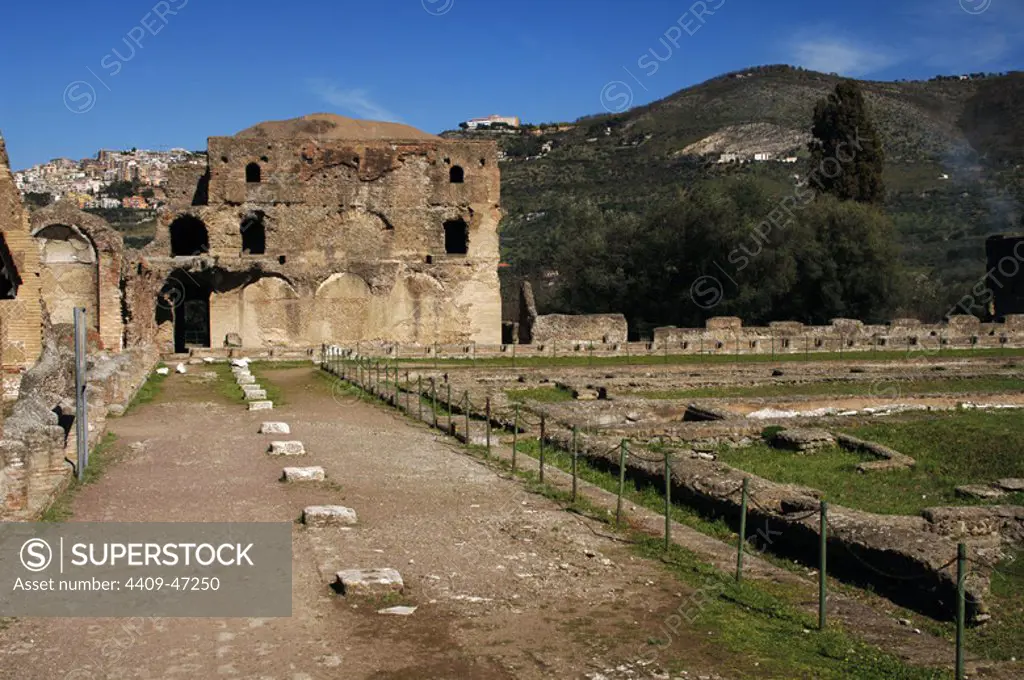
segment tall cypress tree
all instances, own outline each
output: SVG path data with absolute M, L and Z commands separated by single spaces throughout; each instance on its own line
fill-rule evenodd
M 816 104 L 812 124 L 810 183 L 819 192 L 833 195 L 840 200 L 851 200 L 863 203 L 880 204 L 885 200 L 885 190 L 883 177 L 884 159 L 881 141 L 867 108 L 862 91 L 856 81 L 844 80 L 838 84 L 833 92 Z

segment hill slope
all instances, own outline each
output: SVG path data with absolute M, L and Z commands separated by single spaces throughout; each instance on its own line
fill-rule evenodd
M 840 77 L 783 66 L 770 66 L 722 76 L 621 114 L 603 114 L 581 119 L 561 131 L 528 129 L 519 134 L 498 137 L 508 158 L 502 165 L 503 202 L 508 215 L 503 225 L 504 254 L 513 267 L 506 271 L 507 281 L 538 274 L 537 261 L 550 211 L 566 201 L 591 201 L 605 209 L 641 216 L 707 182 L 734 176 L 750 177 L 779 197 L 793 190 L 794 175 L 807 173 L 805 145 L 815 103 L 833 90 Z M 1013 227 L 1024 203 L 1024 92 L 1024 72 L 1007 75 L 919 82 L 860 82 L 884 144 L 887 162 L 888 210 L 897 225 L 905 261 L 912 270 L 954 286 L 977 281 L 984 272 L 984 237 Z M 716 164 L 698 154 L 732 151 L 750 154 L 760 150 L 780 155 L 798 152 L 798 164 L 777 163 Z

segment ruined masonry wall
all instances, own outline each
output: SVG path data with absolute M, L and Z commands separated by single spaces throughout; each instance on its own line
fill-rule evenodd
M 0 343 L 0 355 L 2 359 L 2 385 L 3 401 L 16 399 L 22 373 L 35 363 L 41 352 L 42 316 L 40 303 L 38 250 L 29 233 L 29 223 L 22 204 L 21 197 L 14 183 L 4 142 L 0 136 L 0 228 L 22 281 L 15 300 L 0 300 L 0 327 L 3 333 Z

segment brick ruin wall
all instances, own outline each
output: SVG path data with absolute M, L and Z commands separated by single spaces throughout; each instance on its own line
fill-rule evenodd
M 239 341 L 244 348 L 305 348 L 322 344 L 393 340 L 405 343 L 499 343 L 501 327 L 497 229 L 500 218 L 500 179 L 494 142 L 398 141 L 355 142 L 240 138 L 210 138 L 208 177 L 193 168 L 177 169 L 167 195 L 176 203 L 161 216 L 156 239 L 128 262 L 127 305 L 133 321 L 128 330 L 129 344 L 155 342 L 162 351 L 173 351 L 175 315 L 183 309 L 159 310 L 158 295 L 171 279 L 209 290 L 209 344 L 216 349 Z M 196 256 L 173 256 L 171 230 L 190 217 L 208 233 L 208 251 Z M 459 225 L 463 220 L 469 243 L 465 253 L 450 253 L 445 223 Z M 265 253 L 243 252 L 245 230 L 255 225 L 264 232 Z M 247 181 L 247 167 L 259 165 L 259 182 Z M 451 182 L 455 167 L 461 181 Z
M 865 324 L 858 320 L 836 319 L 828 326 L 808 326 L 798 322 L 774 322 L 762 327 L 743 327 L 741 319 L 734 317 L 715 317 L 707 320 L 705 329 L 666 327 L 655 328 L 652 346 L 674 354 L 725 353 L 751 354 L 812 352 L 926 350 L 1014 347 L 1024 346 L 1024 315 L 1007 315 L 1002 323 L 983 323 L 975 316 L 958 315 L 950 317 L 946 323 L 926 324 L 914 319 L 897 319 L 887 324 Z
M 22 374 L 35 363 L 41 353 L 41 334 L 42 312 L 39 302 L 39 256 L 37 247 L 30 235 L 29 224 L 19 191 L 14 183 L 4 142 L 0 136 L 0 231 L 21 280 L 14 299 L 0 299 L 0 327 L 3 333 L 0 343 L 0 354 L 2 358 L 2 388 L 4 401 L 9 401 L 16 397 Z
M 568 315 L 537 315 L 532 328 L 532 341 L 541 344 L 554 342 L 619 344 L 627 342 L 628 332 L 627 320 L 623 314 Z

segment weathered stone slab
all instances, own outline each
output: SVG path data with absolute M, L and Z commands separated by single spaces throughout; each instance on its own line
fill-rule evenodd
M 245 400 L 250 401 L 262 401 L 267 399 L 267 394 L 265 390 L 261 389 L 253 389 L 255 390 L 245 391 L 244 396 Z
M 377 569 L 354 569 L 338 571 L 336 575 L 337 583 L 343 595 L 384 595 L 396 592 L 401 593 L 405 587 L 401 576 L 397 570 L 390 568 L 379 568 Z
M 965 485 L 955 488 L 956 495 L 966 498 L 985 500 L 997 499 L 1006 495 L 1006 492 L 996 487 L 979 484 L 974 484 L 970 485 Z
M 248 404 L 248 410 L 252 411 L 265 410 L 273 410 L 273 401 L 250 401 Z
M 356 513 L 353 509 L 341 506 L 309 506 L 303 510 L 302 520 L 305 525 L 314 527 L 341 526 L 353 525 L 357 523 L 357 517 Z
M 791 428 L 777 432 L 771 439 L 770 443 L 773 447 L 803 452 L 812 451 L 829 446 L 835 443 L 835 439 L 828 431 L 811 428 Z
M 1018 478 L 1005 478 L 997 481 L 996 485 L 1001 489 L 1008 492 L 1024 492 L 1024 479 Z
M 236 379 L 236 383 L 241 386 L 242 385 L 252 385 L 257 383 L 255 377 L 251 375 L 246 375 L 240 376 Z
M 290 434 L 290 428 L 288 424 L 283 422 L 268 422 L 270 421 L 262 423 L 259 433 L 264 434 Z
M 282 480 L 286 482 L 305 482 L 324 481 L 326 477 L 325 471 L 322 467 L 317 466 L 313 467 L 285 467 L 282 472 Z
M 297 455 L 305 455 L 305 451 L 304 446 L 301 441 L 273 441 L 268 450 L 271 455 L 284 455 L 288 456 Z

